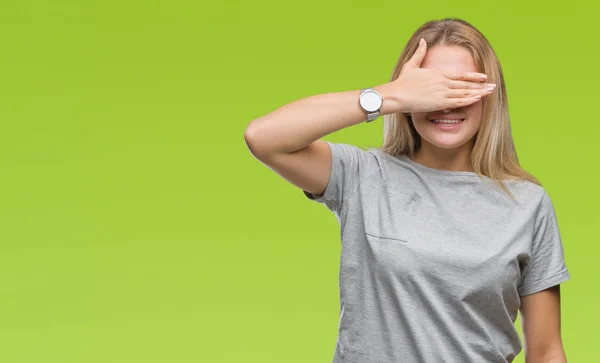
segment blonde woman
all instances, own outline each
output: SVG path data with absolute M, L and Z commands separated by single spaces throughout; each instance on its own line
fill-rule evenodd
M 306 197 L 323 204 L 336 215 L 341 226 L 340 311 L 337 343 L 333 359 L 335 363 L 511 362 L 523 348 L 527 363 L 566 362 L 561 336 L 560 311 L 560 283 L 570 280 L 553 205 L 547 192 L 535 178 L 520 167 L 512 138 L 504 77 L 498 59 L 486 38 L 472 24 L 457 18 L 429 21 L 414 33 L 401 54 L 389 82 L 369 89 L 321 94 L 295 101 L 249 123 L 244 138 L 252 155 L 305 193 Z M 384 139 L 382 147 L 366 150 L 353 145 L 320 140 L 324 135 L 376 118 L 384 114 Z M 523 329 L 523 345 L 514 324 L 519 310 Z

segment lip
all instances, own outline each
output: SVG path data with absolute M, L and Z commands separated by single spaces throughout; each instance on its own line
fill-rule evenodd
M 466 118 L 464 117 L 455 115 L 439 114 L 435 114 L 429 117 L 429 119 L 430 121 L 436 119 L 455 120 L 462 120 Z
M 464 120 L 455 124 L 449 125 L 447 125 L 437 124 L 432 121 L 430 119 L 430 122 L 432 122 L 433 126 L 441 130 L 448 131 L 450 131 L 458 129 L 461 127 Z

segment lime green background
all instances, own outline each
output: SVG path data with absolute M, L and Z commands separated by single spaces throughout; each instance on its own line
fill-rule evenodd
M 185 0 L 155 1 L 43 1 L 3 0 L 0 4 L 0 187 L 0 362 L 330 362 L 333 356 L 338 316 L 339 231 L 333 215 L 250 156 L 243 139 L 244 128 L 252 120 L 290 101 L 318 93 L 356 89 L 386 82 L 409 35 L 427 20 L 455 15 L 471 22 L 489 38 L 502 63 L 507 83 L 514 137 L 522 166 L 542 180 L 555 205 L 572 280 L 562 286 L 563 339 L 570 362 L 593 362 L 600 354 L 598 339 L 600 291 L 598 184 L 598 83 L 597 10 L 591 2 L 497 2 L 301 1 L 233 1 L 222 3 Z M 326 138 L 366 146 L 380 146 L 382 121 L 338 131 Z

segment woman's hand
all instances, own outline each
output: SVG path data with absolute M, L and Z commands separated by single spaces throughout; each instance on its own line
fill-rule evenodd
M 427 48 L 426 42 L 422 39 L 417 50 L 408 62 L 403 65 L 400 75 L 395 80 L 380 86 L 382 91 L 395 102 L 392 102 L 394 110 L 389 111 L 406 113 L 415 112 L 427 112 L 445 109 L 449 109 L 466 106 L 474 103 L 495 90 L 495 84 L 484 83 L 488 76 L 482 73 L 470 72 L 453 73 L 432 69 L 419 68 L 426 54 Z

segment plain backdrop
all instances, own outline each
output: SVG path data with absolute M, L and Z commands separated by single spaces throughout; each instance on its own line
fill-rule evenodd
M 56 1 L 2 0 L 0 12 L 0 362 L 23 363 L 330 362 L 334 353 L 339 308 L 337 279 L 340 247 L 338 221 L 325 207 L 308 200 L 295 188 L 252 157 L 243 140 L 244 127 L 252 120 L 294 100 L 320 93 L 358 89 L 387 82 L 407 39 L 426 20 L 460 16 L 480 29 L 490 41 L 502 64 L 507 85 L 513 135 L 522 166 L 541 180 L 556 208 L 566 259 L 572 278 L 561 287 L 563 339 L 569 362 L 593 362 L 600 354 L 598 342 L 600 254 L 599 148 L 597 6 L 596 2 L 494 1 L 428 2 L 330 0 L 293 2 L 273 1 Z M 370 147 L 381 145 L 383 118 L 327 135 L 328 140 Z M 514 362 L 523 363 L 523 353 Z

